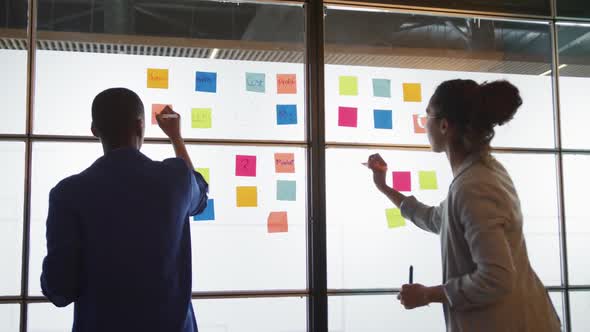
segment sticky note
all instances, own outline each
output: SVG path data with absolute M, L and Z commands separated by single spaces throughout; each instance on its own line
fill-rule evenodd
M 293 153 L 275 153 L 274 157 L 275 159 L 275 172 L 278 173 L 295 173 L 295 166 L 294 161 L 295 158 Z
M 267 223 L 268 233 L 275 233 L 288 232 L 288 219 L 287 212 L 283 211 L 278 212 L 270 212 Z
M 373 86 L 373 95 L 376 97 L 384 97 L 388 98 L 391 97 L 391 81 L 387 79 L 374 79 L 372 80 Z
M 210 108 L 192 108 L 192 128 L 199 128 L 201 129 L 212 128 L 212 112 Z
M 151 88 L 168 89 L 168 69 L 164 69 L 148 68 L 147 71 L 147 88 Z
M 379 129 L 393 129 L 392 124 L 392 111 L 390 110 L 374 110 L 374 128 Z
M 297 124 L 297 109 L 296 105 L 277 105 L 276 107 L 277 125 L 290 125 Z
M 246 155 L 236 155 L 236 159 L 235 174 L 236 176 L 240 176 L 255 177 L 256 175 L 256 156 Z
M 414 114 L 413 116 L 414 132 L 418 134 L 422 134 L 426 133 L 426 125 L 427 117 L 425 116 L 421 116 L 417 114 Z
M 214 199 L 208 199 L 206 208 L 199 214 L 193 217 L 194 222 L 195 221 L 210 221 L 215 220 L 214 203 Z
M 421 84 L 419 83 L 403 83 L 403 89 L 404 101 L 407 102 L 421 102 L 422 100 L 421 88 Z
M 236 189 L 236 201 L 237 207 L 258 207 L 257 194 L 257 186 L 237 186 Z
M 412 190 L 411 183 L 411 172 L 403 171 L 399 171 L 397 172 L 393 172 L 392 176 L 393 180 L 393 189 L 394 189 L 401 192 L 404 191 L 408 192 Z
M 339 107 L 338 118 L 338 125 L 344 127 L 357 127 L 357 108 L 349 107 Z
M 296 82 L 296 74 L 277 74 L 277 93 L 280 94 L 295 94 L 297 93 Z
M 265 91 L 265 74 L 263 73 L 246 73 L 246 90 L 252 92 L 264 93 Z
M 436 172 L 434 171 L 419 171 L 419 179 L 420 189 L 425 190 L 434 190 L 438 189 Z
M 157 125 L 157 121 L 156 116 L 169 104 L 152 104 L 152 117 L 151 121 L 153 125 Z M 171 105 L 169 106 L 172 108 L 173 108 Z
M 277 181 L 277 192 L 276 199 L 279 201 L 295 201 L 296 199 L 296 181 L 278 180 Z
M 406 225 L 405 219 L 402 217 L 400 209 L 396 208 L 390 208 L 385 210 L 388 227 L 389 228 L 395 228 L 402 227 Z
M 207 183 L 210 184 L 210 169 L 208 168 L 195 168 L 195 172 L 196 171 L 201 174 Z
M 358 94 L 358 81 L 357 77 L 353 76 L 340 76 L 339 79 L 339 89 L 340 95 L 347 96 L 357 96 Z
M 214 93 L 216 93 L 217 89 L 217 73 L 213 72 L 202 72 L 196 71 L 195 87 L 195 91 Z

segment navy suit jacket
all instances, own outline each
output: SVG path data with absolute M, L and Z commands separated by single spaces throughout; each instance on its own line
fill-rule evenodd
M 199 213 L 206 207 L 208 186 L 200 174 L 190 169 L 182 159 L 173 158 L 158 162 L 151 160 L 136 149 L 124 148 L 111 151 L 81 173 L 62 180 L 50 193 L 47 226 L 47 255 L 44 260 L 41 281 L 43 294 L 59 308 L 74 302 L 73 332 L 149 332 L 196 332 L 197 328 L 191 301 L 192 283 L 191 260 L 191 243 L 189 217 Z

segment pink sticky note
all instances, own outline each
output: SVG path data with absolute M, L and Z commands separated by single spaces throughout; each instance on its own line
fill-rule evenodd
M 157 121 L 156 116 L 163 111 L 163 109 L 168 105 L 164 104 L 152 104 L 152 119 L 151 123 L 154 125 L 158 124 L 157 123 Z
M 287 212 L 271 212 L 269 215 L 267 225 L 268 233 L 277 233 L 288 232 L 288 221 Z
M 339 107 L 338 125 L 340 126 L 347 127 L 357 127 L 357 108 L 349 107 Z
M 278 173 L 295 173 L 294 154 L 292 153 L 275 153 L 275 172 Z
M 397 190 L 398 191 L 411 191 L 411 172 L 393 172 L 393 189 Z
M 243 176 L 256 177 L 256 156 L 240 155 L 236 155 L 236 176 Z

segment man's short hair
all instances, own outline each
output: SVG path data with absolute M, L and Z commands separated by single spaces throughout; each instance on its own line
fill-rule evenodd
M 99 93 L 94 99 L 92 105 L 92 118 L 93 126 L 98 130 L 98 134 L 103 138 L 111 140 L 117 140 L 124 139 L 134 134 L 137 118 L 145 119 L 143 103 L 136 93 L 126 88 L 110 88 Z

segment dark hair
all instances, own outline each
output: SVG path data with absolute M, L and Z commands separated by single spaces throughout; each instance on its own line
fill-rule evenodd
M 136 124 L 137 118 L 145 118 L 143 104 L 137 93 L 125 88 L 110 88 L 99 93 L 94 99 L 92 105 L 92 119 L 93 125 L 98 131 L 100 136 L 105 139 L 113 141 L 121 140 L 126 138 L 133 134 Z
M 435 117 L 444 118 L 457 128 L 461 142 L 468 151 L 472 151 L 488 146 L 495 134 L 494 127 L 503 125 L 511 120 L 522 103 L 518 88 L 507 81 L 501 80 L 479 84 L 472 80 L 463 80 L 457 79 L 443 82 L 437 88 L 431 100 Z

